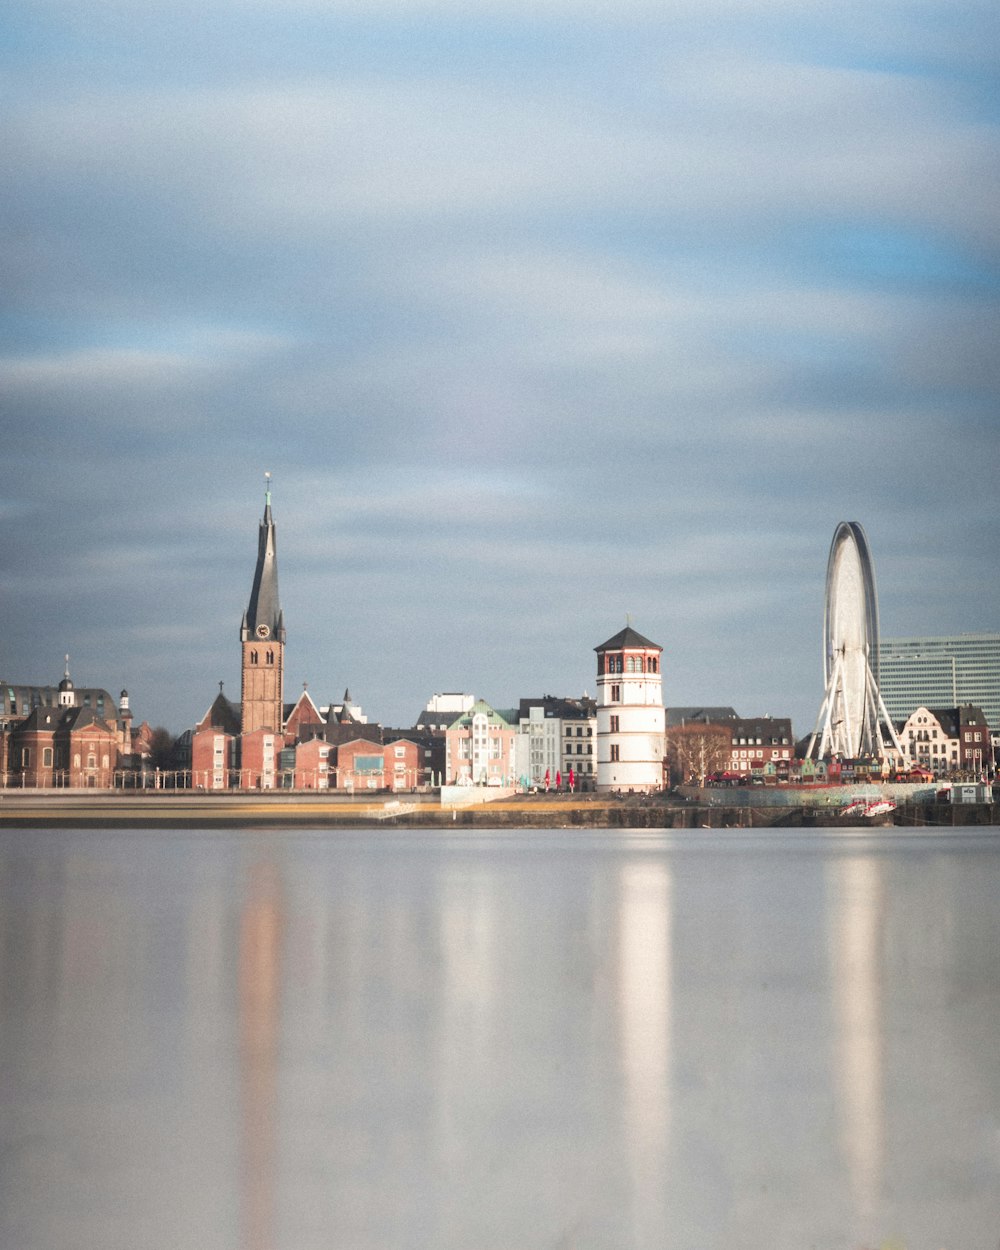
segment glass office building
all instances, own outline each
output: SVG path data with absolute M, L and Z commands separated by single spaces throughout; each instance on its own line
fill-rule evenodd
M 895 720 L 906 719 L 917 707 L 942 708 L 971 704 L 981 708 L 991 729 L 1000 731 L 1000 633 L 976 633 L 948 637 L 884 639 L 879 644 L 879 688 L 890 716 Z

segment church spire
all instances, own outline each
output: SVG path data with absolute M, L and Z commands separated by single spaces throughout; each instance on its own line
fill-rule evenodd
M 284 724 L 283 697 L 283 660 L 285 629 L 279 600 L 274 519 L 271 512 L 271 478 L 269 472 L 265 477 L 265 506 L 263 519 L 259 526 L 258 554 L 249 606 L 244 614 L 241 629 L 242 657 L 241 734 L 246 735 L 261 729 L 280 735 Z
M 272 639 L 279 642 L 285 642 L 285 630 L 278 592 L 275 527 L 271 510 L 271 475 L 268 471 L 265 475 L 265 504 L 264 515 L 259 527 L 258 555 L 249 606 L 243 618 L 241 629 L 241 639 L 245 642 L 253 640 L 264 641 Z

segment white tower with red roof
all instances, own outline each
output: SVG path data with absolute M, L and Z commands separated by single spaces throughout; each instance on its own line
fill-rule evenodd
M 628 626 L 597 648 L 597 792 L 652 792 L 662 790 L 665 728 L 661 667 L 662 648 Z

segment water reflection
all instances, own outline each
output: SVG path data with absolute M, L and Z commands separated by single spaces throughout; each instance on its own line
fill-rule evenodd
M 633 1192 L 633 1245 L 662 1245 L 666 1222 L 664 1178 L 669 1147 L 670 1049 L 672 972 L 671 961 L 671 879 L 663 859 L 646 859 L 623 866 L 620 879 L 618 1001 L 624 1080 L 623 1125 Z
M 882 938 L 886 912 L 881 860 L 870 854 L 833 859 L 828 868 L 828 913 L 834 1018 L 834 1047 L 840 1144 L 848 1163 L 853 1198 L 863 1224 L 872 1224 L 882 1183 L 885 1143 L 884 1104 L 884 1052 Z
M 280 872 L 274 863 L 267 860 L 255 862 L 250 868 L 241 909 L 239 952 L 239 1018 L 242 1103 L 242 1191 L 243 1245 L 249 1250 L 272 1250 L 274 1243 L 274 1213 L 277 1148 L 277 1071 L 279 1058 L 284 901 Z
M 453 838 L 449 832 L 396 835 L 381 831 L 350 836 L 2 835 L 0 856 L 0 1245 L 25 1250 L 405 1250 L 626 1250 L 743 1247 L 832 1250 L 896 1242 L 910 1250 L 990 1244 L 1000 1179 L 1000 967 L 1000 851 L 985 837 L 854 839 L 829 836 L 539 834 Z

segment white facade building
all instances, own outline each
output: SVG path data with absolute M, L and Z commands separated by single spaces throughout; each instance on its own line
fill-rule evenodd
M 651 792 L 662 790 L 664 780 L 665 720 L 660 667 L 662 648 L 628 626 L 596 649 L 597 655 L 597 788 L 598 792 L 619 791 Z
M 546 695 L 539 698 L 522 698 L 518 711 L 517 772 L 522 784 L 540 788 L 545 786 L 547 777 L 549 789 L 556 787 L 593 790 L 595 782 L 596 710 L 594 700 L 585 695 L 581 698 L 563 698 Z

